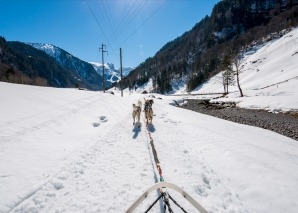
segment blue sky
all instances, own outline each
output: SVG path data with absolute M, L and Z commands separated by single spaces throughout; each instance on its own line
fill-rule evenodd
M 0 0 L 1 6 L 0 11 L 0 36 L 3 36 L 8 41 L 35 42 L 52 44 L 61 48 L 84 61 L 101 63 L 101 54 L 99 50 L 102 43 L 106 46 L 106 52 L 104 59 L 104 63 L 113 63 L 117 69 L 120 64 L 120 46 L 122 50 L 123 57 L 122 62 L 123 67 L 136 66 L 155 54 L 164 45 L 188 31 L 206 15 L 210 15 L 213 7 L 220 0 Z

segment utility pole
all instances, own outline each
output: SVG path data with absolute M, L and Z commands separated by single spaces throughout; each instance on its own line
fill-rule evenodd
M 105 94 L 105 85 L 104 70 L 104 52 L 108 52 L 104 50 L 104 46 L 105 47 L 107 46 L 102 43 L 102 47 L 98 49 L 101 50 L 102 54 L 102 78 L 103 76 L 102 83 L 103 91 Z
M 123 97 L 123 93 L 122 82 L 123 77 L 122 79 L 122 50 L 120 47 L 120 78 L 121 76 L 120 83 L 121 93 L 121 97 Z

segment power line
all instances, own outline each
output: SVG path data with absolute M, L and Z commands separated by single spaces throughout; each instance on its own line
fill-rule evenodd
M 121 20 L 121 22 L 117 25 L 116 29 L 120 29 L 122 26 L 122 25 L 126 19 L 130 12 L 133 8 L 137 1 L 138 0 L 134 0 L 136 1 L 131 5 L 131 7 L 126 11 L 125 16 L 123 11 L 120 17 L 122 17 L 124 14 L 124 16 Z M 117 33 L 118 35 L 118 32 Z
M 115 50 L 114 52 L 113 47 L 105 32 L 102 28 L 100 24 L 99 23 L 99 22 L 92 9 L 87 0 L 86 1 L 86 2 L 90 10 L 92 15 L 96 22 L 103 34 L 106 40 L 112 49 L 113 51 L 111 52 L 115 54 Z
M 153 16 L 162 6 L 158 7 L 144 22 L 134 31 L 132 32 L 134 33 L 132 33 L 121 43 L 122 45 L 128 41 L 142 26 L 152 17 L 153 17 Z
M 90 10 L 92 15 L 100 29 L 107 41 L 108 41 L 107 37 L 104 31 L 100 25 L 99 22 L 96 17 L 93 11 L 88 2 L 88 0 L 86 0 L 86 2 Z
M 111 32 L 111 36 L 110 37 L 109 35 L 110 39 L 114 37 L 112 36 L 115 36 L 115 30 L 116 30 L 113 26 L 112 21 L 111 23 L 112 17 L 112 15 L 111 15 L 109 10 L 108 10 L 106 5 L 104 0 L 103 2 L 102 0 L 102 7 L 104 11 L 105 16 L 103 18 L 106 23 L 107 23 L 107 27 L 108 25 Z M 111 40 L 111 43 L 112 43 L 113 40 Z M 99 6 L 99 8 L 101 8 L 100 5 Z M 98 3 L 99 4 L 99 0 Z
M 149 1 L 143 1 L 143 4 L 139 4 L 137 8 L 135 8 L 134 12 L 133 10 L 130 16 L 129 18 L 128 16 L 128 20 L 124 23 L 125 24 L 121 26 L 117 32 L 117 35 L 115 39 L 118 39 L 119 37 L 132 22 L 133 24 L 133 22 L 138 14 L 139 14 L 144 7 L 148 2 Z
M 112 54 L 114 54 L 115 58 L 119 58 L 116 56 L 116 52 L 114 48 L 114 47 L 118 45 L 118 47 L 119 47 L 127 42 L 139 29 L 145 25 L 145 23 L 149 21 L 157 12 L 164 4 L 161 5 L 150 14 L 148 18 L 144 21 L 121 42 L 119 42 L 119 39 L 132 23 L 135 22 L 136 18 L 138 15 L 149 1 L 150 0 L 138 1 L 140 0 L 135 0 L 130 7 L 126 10 L 122 10 L 121 16 L 122 15 L 124 15 L 120 22 L 115 29 L 115 27 L 114 27 L 111 15 L 107 7 L 107 5 L 102 2 L 103 4 L 101 7 L 99 4 L 99 9 L 100 9 L 103 16 L 101 20 L 107 25 L 106 29 L 103 29 L 100 23 L 91 7 L 91 6 L 88 1 L 89 0 L 85 0 L 91 13 L 93 17 L 101 31 L 104 37 L 108 43 L 111 49 Z M 124 7 L 122 8 L 126 8 L 128 7 Z

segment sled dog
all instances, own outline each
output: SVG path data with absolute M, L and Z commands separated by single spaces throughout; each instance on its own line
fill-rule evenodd
M 136 119 L 139 125 L 140 122 L 140 117 L 141 111 L 141 107 L 136 105 L 136 104 L 131 105 L 133 106 L 133 110 L 132 114 L 133 120 L 133 125 L 135 125 L 135 124 Z
M 145 103 L 144 110 L 145 114 L 146 122 L 147 126 L 150 121 L 150 124 L 152 124 L 153 116 L 153 111 L 152 106 L 154 102 L 152 99 L 148 99 L 147 101 L 144 97 Z

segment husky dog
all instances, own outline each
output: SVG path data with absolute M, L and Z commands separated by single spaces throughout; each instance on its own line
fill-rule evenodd
M 144 110 L 145 114 L 146 122 L 147 126 L 150 121 L 150 124 L 152 124 L 153 116 L 153 111 L 152 106 L 154 102 L 152 99 L 148 99 L 147 101 L 144 97 L 145 103 Z
M 133 125 L 135 125 L 135 121 L 136 119 L 139 125 L 140 123 L 140 119 L 141 107 L 134 104 L 131 106 L 133 106 L 133 110 L 132 114 L 133 120 Z

